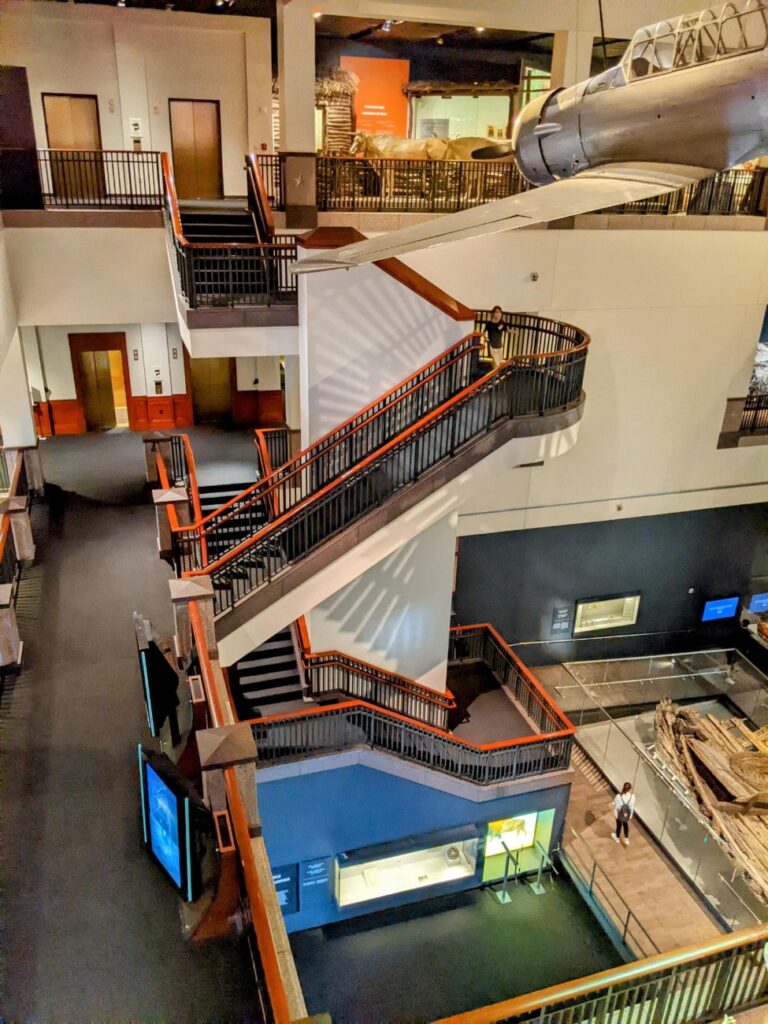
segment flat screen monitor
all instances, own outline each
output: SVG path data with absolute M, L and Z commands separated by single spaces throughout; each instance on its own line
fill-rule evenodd
M 176 709 L 180 704 L 177 692 L 179 681 L 178 674 L 153 638 L 151 623 L 136 611 L 134 618 L 141 681 L 150 736 L 157 738 L 164 723 L 168 720 L 173 746 L 178 745 L 180 738 Z
M 749 612 L 758 614 L 768 612 L 768 592 L 762 592 L 764 593 L 755 594 L 751 597 L 748 610 Z
M 212 821 L 210 813 L 191 785 L 165 755 L 148 752 L 139 744 L 139 761 L 141 776 L 140 792 L 143 844 L 165 873 L 184 900 L 191 901 L 198 898 L 201 888 L 201 863 L 207 839 L 212 834 Z
M 715 599 L 706 602 L 704 608 L 701 621 L 703 622 L 714 621 L 733 618 L 737 613 L 739 605 L 739 597 L 729 597 L 727 598 Z

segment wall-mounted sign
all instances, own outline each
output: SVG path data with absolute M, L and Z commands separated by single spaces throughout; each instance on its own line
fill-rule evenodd
M 142 122 L 140 118 L 131 117 L 129 120 L 129 130 L 131 139 L 136 140 L 142 139 L 143 133 Z
M 409 80 L 409 60 L 378 58 L 365 58 L 341 56 L 340 66 L 358 76 L 359 85 L 354 97 L 355 129 L 370 134 L 390 134 L 406 138 L 408 127 L 408 101 L 402 90 Z
M 308 861 L 301 864 L 301 889 L 315 888 L 319 886 L 326 887 L 329 880 L 329 870 L 328 861 L 324 859 Z
M 299 864 L 293 864 L 272 869 L 273 882 L 277 892 L 279 905 L 284 914 L 290 914 L 298 912 L 299 908 L 298 877 Z
M 556 606 L 553 610 L 551 628 L 551 633 L 557 635 L 570 635 L 572 630 L 572 607 L 570 606 Z

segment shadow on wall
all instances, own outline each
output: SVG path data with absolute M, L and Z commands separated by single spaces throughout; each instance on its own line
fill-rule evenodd
M 431 579 L 425 579 L 423 558 L 418 558 L 419 539 L 415 538 L 321 604 L 312 614 L 313 647 L 328 647 L 330 639 L 341 650 L 365 659 L 372 657 L 392 670 L 416 679 L 438 672 L 447 657 L 448 637 L 448 620 L 442 622 L 442 604 L 428 598 Z
M 310 371 L 309 410 L 311 429 L 316 436 L 342 422 L 439 354 L 472 329 L 471 323 L 458 324 L 376 267 L 363 267 L 337 274 L 311 275 L 311 334 L 313 342 L 310 358 L 313 364 Z

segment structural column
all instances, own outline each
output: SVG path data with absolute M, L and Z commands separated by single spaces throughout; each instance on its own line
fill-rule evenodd
M 12 339 L 5 358 L 0 369 L 0 429 L 3 446 L 7 448 L 37 448 L 37 439 L 23 351 L 20 334 L 17 329 Z
M 590 77 L 592 53 L 594 41 L 592 32 L 572 30 L 554 32 L 551 82 L 552 88 L 567 87 Z
M 310 3 L 306 0 L 292 0 L 291 3 L 277 3 L 279 101 L 280 105 L 280 150 L 285 159 L 284 176 L 286 214 L 286 226 L 290 228 L 314 227 L 317 223 L 316 194 L 315 119 L 315 24 Z
M 286 356 L 284 361 L 285 373 L 285 418 L 288 428 L 293 431 L 299 431 L 301 427 L 301 405 L 299 356 Z

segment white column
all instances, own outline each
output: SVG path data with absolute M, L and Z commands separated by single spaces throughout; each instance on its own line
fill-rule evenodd
M 591 62 L 594 40 L 593 33 L 573 30 L 555 31 L 553 48 L 551 84 L 553 88 L 570 86 L 590 77 Z
M 36 447 L 37 440 L 22 345 L 19 331 L 15 330 L 4 361 L 0 369 L 0 430 L 5 448 Z
M 315 25 L 310 0 L 292 0 L 292 3 L 277 3 L 279 100 L 280 106 L 280 150 L 285 156 L 286 227 L 312 227 L 316 225 L 314 112 L 315 106 Z
M 290 430 L 301 430 L 301 404 L 300 381 L 300 360 L 298 356 L 286 356 L 284 360 L 285 372 L 285 412 L 286 422 Z
M 307 617 L 312 651 L 337 650 L 440 691 L 445 691 L 456 536 L 456 517 L 451 514 L 420 533 L 313 609 Z

